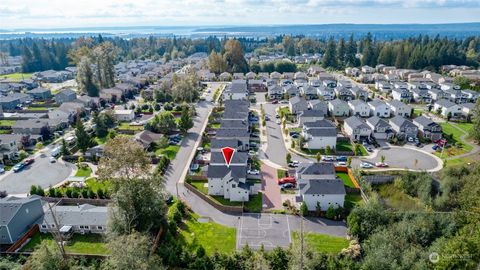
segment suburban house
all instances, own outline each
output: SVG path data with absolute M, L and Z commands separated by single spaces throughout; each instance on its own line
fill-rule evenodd
M 438 101 L 436 100 L 444 99 L 448 99 L 449 95 L 442 90 L 441 89 L 433 88 L 431 89 L 429 89 L 428 92 L 433 100 Z
M 264 92 L 266 89 L 266 87 L 262 80 L 258 79 L 259 80 L 253 79 L 248 79 L 247 83 L 247 87 L 250 92 Z
M 283 96 L 283 88 L 276 84 L 273 85 L 268 87 L 267 93 L 269 98 L 272 99 L 281 99 Z
M 76 92 L 70 89 L 66 89 L 61 91 L 54 96 L 54 100 L 55 100 L 57 104 L 61 104 L 65 102 L 70 102 L 74 101 L 77 97 Z
M 72 123 L 76 120 L 76 116 L 81 113 L 85 110 L 84 106 L 82 103 L 72 102 L 64 102 L 56 109 L 52 111 L 48 112 L 48 115 L 49 119 L 55 119 L 63 122 L 64 123 Z
M 22 103 L 19 98 L 14 97 L 14 96 L 9 95 L 7 96 L 0 96 L 0 107 L 4 110 L 14 110 L 18 105 Z
M 390 100 L 386 102 L 389 107 L 390 105 L 390 109 L 393 115 L 399 115 L 405 117 L 410 117 L 413 109 L 410 105 L 404 103 L 398 100 Z
M 330 121 L 325 119 L 321 119 L 313 122 L 304 122 L 302 129 L 302 135 L 305 139 L 305 143 L 304 147 L 308 149 L 326 149 L 328 145 L 331 149 L 335 149 L 336 145 L 337 137 L 337 132 L 335 124 Z
M 304 98 L 308 100 L 317 99 L 318 95 L 317 92 L 317 88 L 314 87 L 310 85 L 308 85 L 300 88 L 300 92 Z
M 459 105 L 455 103 L 445 99 L 441 99 L 441 100 L 436 101 L 434 105 L 434 111 L 440 114 L 445 118 L 451 117 L 453 118 L 457 118 L 461 116 L 462 116 L 462 107 Z
M 208 194 L 214 196 L 223 196 L 224 199 L 228 199 L 231 201 L 248 201 L 250 193 L 250 185 L 248 185 L 246 181 L 247 173 L 247 166 L 242 164 L 243 165 L 234 165 L 233 163 L 228 167 L 223 163 L 220 165 L 214 165 L 210 164 L 208 167 L 207 177 L 208 179 Z M 240 153 L 237 153 L 233 156 L 235 156 Z
M 480 97 L 480 93 L 476 91 L 466 89 L 468 90 L 462 90 L 462 92 L 465 96 L 467 98 L 467 102 L 476 103 L 479 97 Z
M 135 119 L 135 115 L 134 110 L 125 110 L 121 109 L 123 110 L 113 110 L 114 115 L 117 121 L 122 122 L 129 122 Z
M 390 107 L 383 101 L 376 99 L 369 102 L 368 103 L 369 108 L 370 106 L 371 111 L 371 115 L 376 116 L 378 116 L 384 118 L 390 117 Z
M 247 84 L 245 80 L 233 80 L 226 88 L 223 93 L 223 100 L 245 100 L 248 98 L 249 92 L 247 86 Z
M 42 87 L 38 87 L 28 91 L 27 94 L 31 96 L 33 99 L 38 100 L 46 100 L 51 98 L 52 96 L 50 89 L 47 89 Z
M 300 93 L 297 87 L 292 84 L 290 84 L 283 87 L 283 91 L 284 95 L 287 94 L 289 98 L 295 97 L 299 96 Z
M 123 95 L 123 91 L 119 89 L 114 87 L 115 88 L 111 88 L 101 89 L 99 93 L 99 97 L 104 100 L 111 102 L 113 102 L 117 101 L 121 99 Z
M 413 122 L 418 128 L 419 133 L 420 137 L 424 138 L 425 139 L 429 139 L 433 141 L 441 139 L 443 135 L 442 128 L 439 124 L 424 116 L 419 116 L 413 120 Z
M 234 138 L 228 139 L 223 139 L 213 138 L 211 141 L 211 152 L 218 151 L 222 148 L 226 147 L 230 147 L 238 151 L 246 151 L 247 149 L 240 140 Z
M 296 179 L 298 179 L 299 187 L 299 193 L 295 200 L 298 202 L 303 202 L 306 204 L 309 211 L 314 211 L 318 209 L 322 211 L 326 211 L 330 207 L 336 208 L 344 206 L 344 201 L 346 193 L 344 185 L 342 180 L 336 178 L 334 163 L 321 163 L 301 163 L 296 171 Z
M 24 136 L 15 134 L 1 134 L 0 137 L 0 162 L 3 163 L 8 160 L 10 160 L 14 158 L 19 155 L 18 154 L 19 148 L 23 146 L 21 142 Z
M 394 132 L 392 128 L 389 123 L 385 120 L 377 116 L 373 116 L 367 119 L 366 118 L 366 123 L 370 128 L 372 130 L 372 134 L 371 136 L 377 140 L 387 140 L 391 139 L 394 135 Z
M 476 103 L 461 103 L 460 106 L 465 117 L 471 116 L 473 115 L 473 111 L 476 105 Z
M 344 122 L 343 129 L 347 136 L 349 136 L 352 141 L 361 141 L 367 139 L 371 136 L 372 130 L 369 125 L 368 125 L 358 117 L 356 116 L 352 116 L 344 120 Z
M 349 112 L 350 110 L 348 105 L 347 102 L 339 99 L 335 99 L 328 102 L 328 107 L 330 115 L 330 116 L 345 117 L 349 115 Z
M 418 131 L 418 127 L 409 120 L 406 118 L 397 115 L 389 120 L 389 123 L 394 131 L 396 132 L 396 137 L 400 140 L 404 140 L 409 138 L 416 139 L 417 137 Z
M 224 73 L 221 73 L 218 77 L 220 81 L 230 81 L 232 78 L 231 74 L 227 72 L 222 72 Z
M 155 133 L 148 130 L 144 130 L 140 132 L 135 134 L 134 139 L 138 143 L 142 144 L 145 149 L 150 149 L 154 144 L 162 139 L 163 135 L 164 134 Z
M 364 117 L 368 117 L 370 114 L 370 108 L 363 100 L 357 99 L 356 100 L 352 100 L 348 101 L 348 105 L 350 109 L 350 115 Z
M 47 130 L 49 129 L 49 125 L 47 120 L 45 119 L 29 119 L 25 120 L 20 120 L 16 121 L 12 128 L 14 134 L 29 134 L 38 135 L 42 134 L 42 130 Z
M 393 86 L 391 83 L 384 81 L 379 81 L 375 83 L 375 89 L 383 93 L 387 93 L 388 94 L 392 92 Z
M 463 92 L 460 90 L 452 89 L 448 89 L 450 90 L 444 90 L 445 95 L 447 96 L 446 98 L 452 102 L 459 104 L 464 103 L 468 101 L 468 95 Z
M 245 78 L 244 74 L 242 73 L 233 73 L 233 79 L 236 80 L 244 80 Z
M 249 125 L 247 121 L 243 120 L 236 119 L 234 120 L 230 119 L 226 120 L 227 119 L 223 119 L 221 120 L 220 121 L 220 129 L 237 129 L 249 131 Z
M 394 88 L 391 93 L 393 99 L 396 100 L 408 103 L 409 102 L 412 100 L 413 96 L 412 92 L 411 92 L 406 88 Z
M 80 205 L 56 205 L 51 209 L 55 213 L 55 217 L 59 228 L 56 228 L 54 218 L 51 211 L 45 210 L 43 217 L 38 223 L 40 228 L 40 232 L 45 233 L 49 233 L 53 231 L 58 230 L 62 233 L 66 234 L 75 233 L 85 234 L 92 233 L 102 234 L 106 233 L 108 214 L 106 206 L 96 206 L 88 204 L 82 204 Z
M 365 101 L 369 100 L 368 99 L 368 91 L 365 90 L 358 87 L 353 87 L 349 89 L 354 98 L 355 99 L 359 99 Z
M 313 122 L 315 121 L 325 119 L 323 118 L 328 115 L 324 111 L 316 110 L 306 110 L 297 114 L 297 120 L 300 126 L 304 124 L 302 123 L 309 122 Z
M 240 141 L 245 147 L 247 150 L 249 147 L 250 134 L 247 130 L 237 129 L 220 129 L 216 131 L 216 133 L 215 137 L 218 139 L 236 139 Z
M 328 106 L 327 102 L 316 99 L 317 100 L 312 100 L 308 101 L 308 109 L 311 110 L 316 110 L 324 112 L 325 115 L 328 115 Z
M 318 87 L 317 90 L 317 95 L 322 99 L 326 101 L 334 100 L 335 98 L 335 90 L 331 88 L 326 87 L 322 85 L 323 86 Z
M 43 216 L 43 210 L 41 201 L 39 196 L 34 195 L 26 198 L 20 198 L 9 196 L 11 197 L 0 198 L 0 244 L 13 244 L 25 234 L 37 220 Z
M 413 95 L 413 99 L 415 102 L 422 103 L 431 103 L 432 99 L 432 97 L 429 93 L 428 88 L 424 87 L 426 86 L 419 85 L 418 87 L 411 89 L 412 95 Z
M 355 97 L 352 93 L 350 88 L 340 87 L 338 86 L 334 88 L 337 99 L 343 100 L 344 101 L 348 101 L 354 99 Z
M 289 99 L 289 107 L 290 111 L 292 114 L 296 114 L 306 110 L 308 110 L 308 105 L 307 101 L 303 98 L 296 96 L 295 96 Z

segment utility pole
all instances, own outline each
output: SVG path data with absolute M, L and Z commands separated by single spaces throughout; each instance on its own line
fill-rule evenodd
M 54 220 L 55 227 L 52 232 L 53 235 L 59 248 L 63 258 L 65 261 L 67 258 L 67 256 L 65 252 L 63 240 L 63 236 L 61 234 L 58 221 L 53 211 L 50 203 L 47 203 L 52 216 L 53 222 Z
M 304 268 L 304 218 L 302 214 L 301 219 L 301 225 L 300 242 L 301 246 L 300 247 L 300 269 L 303 270 Z

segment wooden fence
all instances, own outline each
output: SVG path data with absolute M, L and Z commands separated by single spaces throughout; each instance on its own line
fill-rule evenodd
M 8 252 L 15 252 L 20 248 L 21 248 L 24 243 L 30 238 L 34 235 L 39 232 L 39 228 L 38 224 L 34 224 L 26 233 L 11 246 L 5 251 Z

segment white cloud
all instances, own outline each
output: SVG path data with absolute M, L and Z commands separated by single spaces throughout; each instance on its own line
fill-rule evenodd
M 12 28 L 35 27 L 41 28 L 56 27 L 136 25 L 171 25 L 186 24 L 190 25 L 227 24 L 278 24 L 301 23 L 411 23 L 477 21 L 480 8 L 480 1 L 476 0 L 296 0 L 178 0 L 174 1 L 162 0 L 85 0 L 78 1 L 68 0 L 2 0 L 0 4 L 0 28 Z

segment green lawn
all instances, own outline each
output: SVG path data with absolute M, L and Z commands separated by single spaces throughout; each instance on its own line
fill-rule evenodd
M 121 122 L 118 126 L 119 129 L 125 130 L 142 131 L 144 129 L 142 125 L 130 125 L 130 123 L 126 122 Z
M 363 204 L 363 200 L 360 194 L 346 194 L 345 199 L 345 208 L 350 209 L 354 208 L 355 206 Z
M 336 145 L 336 151 L 348 151 L 353 152 L 353 148 L 354 149 L 352 145 L 349 141 L 338 141 Z
M 48 110 L 52 107 L 47 107 L 43 106 L 37 107 L 30 106 L 30 107 L 25 108 L 28 110 Z
M 347 173 L 343 172 L 338 172 L 337 171 L 336 176 L 342 180 L 345 186 L 352 188 L 356 188 L 352 181 Z
M 281 179 L 282 178 L 286 176 L 286 173 L 287 171 L 281 169 L 277 169 L 277 178 Z
M 102 138 L 100 138 L 96 136 L 95 138 L 94 136 L 94 139 L 97 143 L 99 145 L 104 145 L 108 139 L 108 136 L 106 136 Z
M 11 73 L 13 74 L 0 75 L 0 78 L 5 79 L 5 78 L 8 79 L 16 81 L 20 81 L 26 79 L 30 79 L 33 73 Z
M 207 185 L 207 181 L 191 181 L 190 184 L 196 188 L 196 189 L 205 194 L 208 195 L 208 184 L 206 188 L 205 185 L 206 183 Z
M 89 177 L 91 175 L 92 171 L 90 167 L 88 166 L 84 167 L 86 168 L 78 168 L 78 169 L 75 175 L 77 177 Z
M 85 235 L 75 234 L 68 244 L 64 246 L 67 253 L 93 254 L 97 254 L 102 255 L 108 254 L 109 252 L 103 240 L 103 236 L 98 234 L 87 234 Z M 54 240 L 51 234 L 37 233 L 26 246 L 22 248 L 22 251 L 32 251 L 43 241 L 47 241 L 49 245 L 55 245 Z
M 406 194 L 401 190 L 395 187 L 393 183 L 388 184 L 378 185 L 378 193 L 387 207 L 391 208 L 405 211 L 414 210 L 423 210 L 424 206 L 422 202 L 418 199 L 410 196 Z
M 445 149 L 444 157 L 447 156 L 453 156 L 462 154 L 471 151 L 473 148 L 473 146 L 461 139 L 461 136 L 465 134 L 468 136 L 468 132 L 472 127 L 472 123 L 462 123 L 458 124 L 454 123 L 448 123 L 440 123 L 442 127 L 445 136 L 450 144 L 450 147 Z M 456 143 L 462 143 L 461 149 L 455 146 Z M 453 137 L 450 139 L 450 135 Z M 441 155 L 438 152 L 437 155 Z M 461 130 L 457 129 L 460 128 Z M 463 130 L 464 132 L 460 131 Z
M 13 130 L 9 129 L 0 129 L 0 134 L 10 134 L 14 131 Z
M 290 111 L 288 106 L 286 107 L 282 107 L 278 109 L 278 113 L 280 116 L 283 112 L 284 115 L 286 115 L 290 114 Z
M 244 206 L 245 211 L 250 212 L 261 212 L 262 208 L 262 193 L 258 193 L 257 195 L 251 195 L 248 202 L 243 202 L 245 203 L 239 202 L 232 202 L 228 199 L 224 199 L 223 196 L 211 196 L 212 198 L 220 204 L 231 206 Z
M 224 254 L 228 254 L 234 252 L 236 247 L 236 229 L 224 226 L 210 221 L 208 222 L 198 222 L 198 218 L 194 215 L 193 215 L 187 219 L 181 227 L 181 235 L 192 250 L 194 250 L 199 246 L 203 246 L 203 247 L 208 255 L 212 255 L 216 251 Z
M 361 156 L 368 156 L 369 154 L 368 152 L 363 145 L 360 144 L 359 148 L 361 153 Z
M 220 123 L 211 123 L 210 126 L 212 129 L 219 129 L 221 125 Z
M 0 120 L 0 126 L 9 126 L 9 127 L 13 126 L 16 122 L 15 120 Z
M 178 145 L 170 145 L 166 148 L 162 149 L 157 149 L 155 152 L 156 155 L 166 155 L 170 160 L 174 160 L 180 148 L 180 146 Z
M 96 193 L 97 193 L 98 189 L 101 189 L 105 191 L 110 189 L 110 182 L 106 180 L 104 181 L 100 181 L 95 178 L 92 177 L 85 180 L 86 185 L 90 188 Z
M 305 239 L 306 243 L 313 251 L 327 253 L 339 253 L 343 248 L 347 248 L 349 244 L 348 240 L 344 238 L 315 233 L 310 233 L 305 233 Z M 293 243 L 298 243 L 300 234 L 297 232 L 292 232 L 292 240 L 296 242 Z

